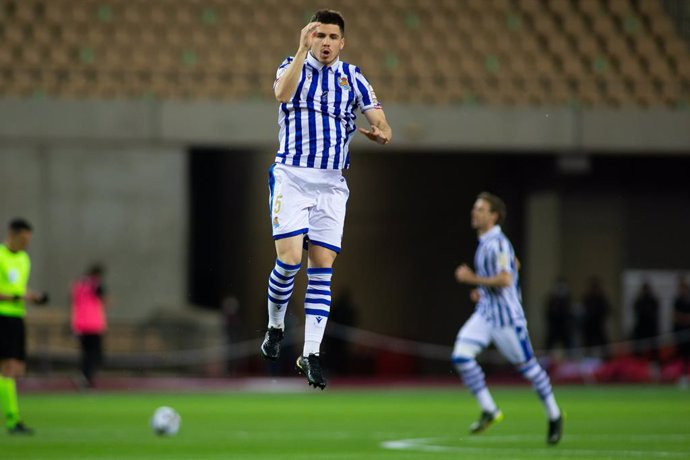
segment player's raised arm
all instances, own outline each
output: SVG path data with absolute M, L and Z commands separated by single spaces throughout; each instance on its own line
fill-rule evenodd
M 274 91 L 276 99 L 281 102 L 287 102 L 294 94 L 298 84 L 305 59 L 311 47 L 312 41 L 316 33 L 316 30 L 321 23 L 319 22 L 311 22 L 302 29 L 300 36 L 300 42 L 299 47 L 291 63 L 287 66 L 285 70 L 278 78 L 274 86 Z
M 376 109 L 367 110 L 364 114 L 368 121 L 371 127 L 369 130 L 362 128 L 358 128 L 359 132 L 363 134 L 371 140 L 383 145 L 388 144 L 392 139 L 392 129 L 387 122 L 384 111 L 380 108 L 374 108 Z

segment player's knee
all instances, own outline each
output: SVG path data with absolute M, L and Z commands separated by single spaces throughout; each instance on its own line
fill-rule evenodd
M 451 355 L 451 359 L 454 364 L 462 364 L 474 360 L 481 349 L 478 345 L 463 342 L 459 342 L 455 347 Z

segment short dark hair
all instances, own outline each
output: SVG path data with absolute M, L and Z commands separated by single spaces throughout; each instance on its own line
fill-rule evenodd
M 324 9 L 316 11 L 310 20 L 310 22 L 319 22 L 323 24 L 334 24 L 339 26 L 341 34 L 344 38 L 345 32 L 345 22 L 343 17 L 341 13 L 337 11 L 328 9 Z
M 497 225 L 501 225 L 505 220 L 507 215 L 507 211 L 506 206 L 503 200 L 497 196 L 492 194 L 488 192 L 482 192 L 476 197 L 479 199 L 484 200 L 489 203 L 490 208 L 490 212 L 495 213 L 498 215 L 496 223 Z
M 11 232 L 32 231 L 33 229 L 30 223 L 26 219 L 20 218 L 14 218 L 8 223 L 8 228 Z

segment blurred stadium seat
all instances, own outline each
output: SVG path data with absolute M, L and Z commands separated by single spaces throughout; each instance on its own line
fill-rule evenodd
M 382 101 L 397 103 L 519 105 L 572 105 L 617 107 L 690 106 L 690 40 L 679 33 L 659 0 L 448 0 L 429 2 L 410 0 L 382 0 L 362 9 L 342 5 L 347 22 L 348 45 L 342 57 L 360 65 L 373 82 Z M 312 3 L 307 0 L 165 0 L 0 0 L 0 92 L 4 96 L 86 98 L 149 98 L 222 101 L 272 99 L 271 84 L 276 67 L 285 56 L 294 52 L 300 23 L 307 21 Z

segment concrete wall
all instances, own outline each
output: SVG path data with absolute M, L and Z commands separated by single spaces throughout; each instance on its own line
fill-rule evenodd
M 655 151 L 687 153 L 690 142 L 690 111 L 677 111 L 661 109 L 645 110 L 578 110 L 566 108 L 513 108 L 405 106 L 388 105 L 384 108 L 395 133 L 395 144 L 398 149 L 493 149 L 516 151 L 573 151 L 588 150 L 627 153 Z M 277 105 L 271 102 L 226 104 L 178 102 L 136 101 L 76 101 L 0 99 L 0 139 L 4 141 L 34 142 L 39 141 L 56 142 L 70 140 L 105 142 L 120 141 L 155 142 L 182 144 L 224 144 L 236 147 L 263 147 L 272 150 L 277 142 Z M 355 143 L 366 142 L 358 137 Z
M 118 301 L 113 316 L 141 317 L 160 304 L 186 305 L 187 197 L 186 147 L 203 145 L 239 148 L 256 151 L 255 168 L 245 179 L 256 204 L 266 200 L 266 168 L 276 144 L 277 105 L 270 103 L 221 104 L 143 101 L 100 102 L 96 101 L 0 100 L 0 219 L 22 214 L 35 223 L 33 286 L 50 290 L 56 302 L 66 299 L 67 283 L 92 260 L 101 259 L 110 269 L 108 280 Z M 690 112 L 658 110 L 626 111 L 577 111 L 569 109 L 503 109 L 448 107 L 443 108 L 387 106 L 385 110 L 395 132 L 394 144 L 378 151 L 383 156 L 425 152 L 500 151 L 518 154 L 522 152 L 561 153 L 576 160 L 581 152 L 647 153 L 651 151 L 677 155 L 690 154 Z M 528 315 L 537 326 L 540 306 L 557 269 L 574 280 L 576 291 L 594 263 L 608 280 L 618 275 L 621 243 L 601 231 L 615 231 L 621 218 L 615 197 L 610 196 L 594 212 L 578 195 L 568 198 L 547 193 L 527 199 L 525 206 L 528 223 L 524 230 L 528 247 L 523 257 L 528 265 L 526 284 Z M 338 267 L 353 284 L 363 285 L 371 281 L 360 265 L 374 263 L 376 272 L 386 274 L 386 263 L 395 263 L 398 254 L 372 258 L 372 252 L 389 241 L 404 249 L 404 242 L 392 234 L 389 240 L 372 240 L 371 232 L 384 236 L 384 228 L 372 229 L 370 223 L 393 222 L 407 211 L 396 199 L 395 189 L 406 185 L 373 175 L 361 168 L 351 177 L 352 201 L 344 243 L 360 249 L 341 261 Z M 248 291 L 263 292 L 273 253 L 263 205 L 251 205 L 243 218 L 246 223 L 242 258 L 235 263 L 251 265 L 244 281 Z M 450 272 L 428 280 L 439 297 L 411 299 L 402 290 L 389 300 L 393 304 L 432 305 L 448 294 L 445 287 L 456 261 L 451 253 L 443 259 Z M 417 327 L 437 328 L 429 318 L 429 324 L 409 324 L 401 316 L 393 319 L 384 309 L 365 312 L 364 319 L 387 324 L 391 330 L 413 333 Z M 610 264 L 582 258 L 581 245 L 604 250 Z M 250 304 L 252 325 L 262 323 L 264 311 Z M 474 171 L 462 171 L 457 181 L 472 176 L 476 186 L 483 183 Z M 353 146 L 359 152 L 373 147 L 357 136 Z M 428 252 L 415 246 L 410 257 L 418 257 L 424 263 Z M 461 222 L 468 209 L 453 210 L 452 218 Z M 587 224 L 590 214 L 601 221 L 602 228 Z M 396 278 L 381 281 L 389 285 L 401 282 Z M 389 214 L 371 219 L 370 212 Z M 376 298 L 372 297 L 363 303 L 376 305 Z M 544 214 L 548 225 L 541 225 Z
M 102 261 L 108 269 L 107 282 L 115 301 L 112 317 L 141 318 L 153 308 L 162 305 L 178 306 L 184 304 L 186 283 L 186 249 L 187 208 L 186 154 L 180 148 L 148 145 L 85 145 L 79 142 L 50 142 L 45 145 L 3 146 L 0 151 L 0 218 L 4 224 L 13 216 L 24 216 L 35 225 L 34 238 L 30 251 L 33 259 L 32 288 L 49 290 L 55 305 L 67 306 L 69 280 L 81 274 L 91 261 Z

